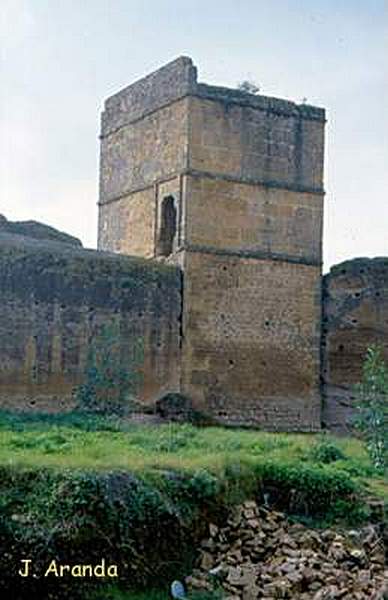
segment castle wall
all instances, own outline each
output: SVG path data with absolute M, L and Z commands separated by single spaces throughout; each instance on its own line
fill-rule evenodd
M 200 84 L 197 92 L 199 96 L 191 99 L 190 112 L 189 165 L 191 169 L 225 175 L 230 178 L 253 183 L 264 183 L 282 187 L 307 191 L 322 191 L 324 135 L 322 124 L 324 120 L 324 112 L 320 109 L 295 105 L 287 101 L 238 93 L 236 91 Z
M 101 125 L 101 163 L 99 217 L 99 248 L 132 257 L 80 249 L 78 240 L 35 222 L 10 223 L 0 216 L 0 407 L 66 411 L 74 405 L 73 390 L 83 379 L 89 351 L 104 324 L 118 324 L 122 357 L 130 360 L 137 342 L 143 346 L 142 383 L 137 399 L 149 405 L 168 391 L 182 391 L 197 408 L 223 424 L 260 426 L 267 429 L 308 431 L 320 429 L 323 393 L 323 425 L 333 430 L 345 430 L 353 409 L 353 385 L 361 380 L 362 365 L 368 345 L 380 344 L 388 361 L 388 258 L 356 259 L 335 267 L 321 280 L 323 196 L 324 109 L 197 82 L 196 69 L 189 58 L 181 57 L 106 100 Z
M 320 269 L 313 266 L 232 256 L 189 252 L 185 254 L 184 323 L 185 338 L 182 371 L 182 391 L 192 398 L 198 408 L 213 415 L 221 423 L 239 425 L 253 425 L 278 430 L 314 430 L 320 427 L 319 362 L 320 315 Z
M 321 108 L 199 83 L 190 59 L 180 58 L 107 100 L 102 118 L 99 247 L 126 253 L 157 257 L 180 265 L 183 270 L 182 370 L 180 387 L 202 411 L 211 413 L 225 423 L 262 425 L 268 428 L 310 430 L 319 427 L 319 367 L 321 296 L 320 291 L 323 194 L 323 157 L 325 113 Z M 163 211 L 168 195 L 170 220 Z
M 184 189 L 185 228 L 183 249 L 184 295 L 182 389 L 201 410 L 210 412 L 217 421 L 227 424 L 261 426 L 267 429 L 311 431 L 319 429 L 321 416 L 320 377 L 321 264 L 322 254 L 324 110 L 275 99 L 244 94 L 237 91 L 198 84 L 195 95 L 190 99 L 188 168 Z
M 140 119 L 123 126 L 117 130 L 106 135 L 102 135 L 101 146 L 100 202 L 104 203 L 112 201 L 130 192 L 145 188 L 151 185 L 156 181 L 165 179 L 182 170 L 186 167 L 187 144 L 187 111 L 188 99 L 181 99 L 150 114 Z
M 157 215 L 157 199 L 156 184 L 170 181 L 187 168 L 188 125 L 188 95 L 194 86 L 196 71 L 189 59 L 182 57 L 126 88 L 106 101 L 101 124 L 100 196 L 98 248 L 140 256 L 152 257 L 155 253 L 155 234 L 154 227 Z
M 89 348 L 103 325 L 114 322 L 119 325 L 122 356 L 130 362 L 137 343 L 143 346 L 144 359 L 138 367 L 143 377 L 138 399 L 151 403 L 165 391 L 176 391 L 179 387 L 180 349 L 181 276 L 178 269 L 143 260 L 79 249 L 63 244 L 43 242 L 2 233 L 0 237 L 0 290 L 2 301 L 0 307 L 0 406 L 8 408 L 46 410 L 66 410 L 73 406 L 72 390 L 83 380 Z
M 182 99 L 147 116 L 143 119 L 127 125 L 103 138 L 101 142 L 101 165 L 99 227 L 98 243 L 99 249 L 121 252 L 134 255 L 152 257 L 155 252 L 155 233 L 154 229 L 157 207 L 156 200 L 155 183 L 169 180 L 185 169 L 187 150 L 187 99 Z
M 375 343 L 383 349 L 386 361 L 388 362 L 388 258 L 376 258 L 374 259 L 354 259 L 335 266 L 323 279 L 323 288 L 324 300 L 323 304 L 322 343 L 323 418 L 323 425 L 335 431 L 344 431 L 349 430 L 354 412 L 353 406 L 355 400 L 354 385 L 361 381 L 363 361 L 368 347 Z
M 113 252 L 147 258 L 153 258 L 155 249 L 155 217 L 156 211 L 155 190 L 151 187 L 146 189 L 126 195 L 112 202 L 100 206 L 99 217 L 99 248 Z
M 185 239 L 187 247 L 210 248 L 232 252 L 241 252 L 260 257 L 273 257 L 319 265 L 321 258 L 323 199 L 321 194 L 303 193 L 290 190 L 230 181 L 220 178 L 201 176 L 187 178 L 186 193 L 186 222 Z

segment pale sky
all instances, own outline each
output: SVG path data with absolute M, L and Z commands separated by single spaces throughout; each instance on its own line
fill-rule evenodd
M 190 55 L 199 69 L 199 80 L 232 88 L 245 78 L 260 85 L 260 93 L 323 106 L 327 111 L 325 183 L 326 192 L 324 248 L 325 270 L 335 263 L 352 257 L 388 255 L 388 2 L 383 0 L 193 0 L 189 2 L 171 0 L 0 0 L 0 211 L 10 220 L 39 220 L 79 237 L 87 247 L 95 247 L 97 222 L 99 117 L 104 99 L 130 83 L 180 55 Z

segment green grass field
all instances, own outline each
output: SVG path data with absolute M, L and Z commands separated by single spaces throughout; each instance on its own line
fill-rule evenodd
M 155 426 L 134 425 L 120 419 L 86 416 L 75 413 L 67 415 L 19 415 L 3 412 L 0 416 L 0 465 L 18 467 L 53 467 L 57 469 L 127 470 L 136 474 L 169 469 L 193 473 L 203 468 L 215 475 L 221 475 L 227 466 L 233 463 L 257 464 L 263 461 L 298 466 L 321 465 L 330 472 L 344 472 L 379 496 L 388 499 L 388 479 L 375 472 L 363 444 L 358 439 L 312 434 L 288 434 L 226 429 L 218 427 L 198 428 L 191 425 L 170 424 Z M 335 460 L 328 460 L 320 455 L 321 446 L 334 445 L 338 452 Z

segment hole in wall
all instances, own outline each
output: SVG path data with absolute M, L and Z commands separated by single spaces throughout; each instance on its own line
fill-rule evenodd
M 161 218 L 158 245 L 158 254 L 161 256 L 168 256 L 172 254 L 174 245 L 174 242 L 177 230 L 177 212 L 174 197 L 170 195 L 164 198 L 161 205 Z
M 343 344 L 339 344 L 338 349 L 341 353 L 342 352 L 344 351 L 344 346 Z

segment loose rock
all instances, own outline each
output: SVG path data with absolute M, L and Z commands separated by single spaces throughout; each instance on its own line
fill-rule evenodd
M 375 527 L 369 526 L 359 531 L 352 530 L 346 535 L 340 535 L 332 530 L 318 531 L 309 529 L 301 524 L 290 524 L 284 514 L 259 506 L 252 500 L 236 508 L 227 520 L 225 527 L 219 527 L 213 523 L 209 527 L 209 538 L 201 542 L 196 568 L 191 576 L 185 579 L 189 589 L 214 590 L 221 586 L 228 600 L 266 600 L 287 599 L 310 600 L 383 600 L 388 597 L 386 586 L 388 575 L 385 564 L 384 544 Z

